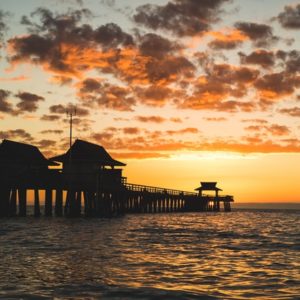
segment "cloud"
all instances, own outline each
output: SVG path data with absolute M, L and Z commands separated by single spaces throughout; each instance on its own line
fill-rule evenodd
M 9 15 L 9 13 L 4 11 L 1 8 L 0 11 L 0 49 L 1 49 L 4 43 L 4 36 L 6 32 L 8 29 L 7 23 L 7 19 Z
M 161 124 L 161 123 L 166 122 L 167 119 L 159 116 L 138 116 L 134 118 L 136 119 L 136 120 L 140 122 L 147 123 L 149 122 Z
M 39 133 L 44 134 L 52 134 L 59 135 L 63 133 L 63 130 L 43 130 Z
M 5 82 L 10 82 L 21 81 L 28 80 L 29 78 L 29 77 L 22 75 L 20 76 L 12 77 L 10 78 L 0 77 L 0 81 Z
M 148 77 L 149 82 L 154 83 L 158 83 L 165 84 L 177 81 L 181 78 L 190 78 L 194 76 L 195 66 L 186 58 L 182 56 L 176 57 L 166 57 L 161 60 L 154 60 L 149 61 L 146 65 L 147 79 Z
M 29 133 L 23 129 L 16 129 L 14 130 L 0 131 L 0 139 L 7 139 L 16 140 L 14 139 L 21 141 L 31 142 L 33 139 L 30 133 Z
M 275 42 L 276 42 L 280 39 L 278 37 L 273 35 L 273 28 L 265 24 L 254 23 L 248 22 L 238 22 L 236 23 L 235 24 L 235 28 L 239 30 L 244 34 L 251 40 L 256 47 L 267 47 Z
M 165 105 L 167 101 L 168 102 L 172 95 L 172 91 L 170 88 L 162 86 L 156 85 L 152 85 L 146 88 L 137 87 L 135 91 L 135 93 L 141 103 L 151 106 L 158 107 Z
M 170 118 L 170 121 L 176 123 L 182 123 L 183 122 L 181 118 L 177 117 L 174 117 Z
M 278 50 L 276 54 L 276 57 L 282 60 L 285 64 L 286 71 L 290 73 L 295 73 L 300 72 L 300 51 L 296 50 L 294 50 L 287 52 L 282 50 Z
M 242 122 L 249 122 L 261 124 L 267 124 L 268 122 L 267 120 L 261 119 L 243 119 Z
M 35 142 L 35 145 L 41 148 L 44 148 L 55 147 L 57 142 L 53 140 L 46 139 L 42 139 L 42 140 Z
M 242 64 L 250 64 L 259 65 L 265 68 L 269 68 L 275 65 L 275 56 L 273 52 L 271 51 L 261 50 L 257 50 L 251 53 L 252 54 L 247 55 L 242 52 L 239 52 L 240 60 Z
M 288 116 L 296 117 L 300 117 L 300 107 L 294 107 L 292 108 L 284 108 L 279 110 L 280 113 L 290 115 Z
M 289 95 L 293 94 L 296 88 L 300 87 L 300 77 L 295 76 L 288 74 L 284 72 L 277 73 L 267 74 L 259 78 L 255 81 L 254 85 L 257 89 L 261 97 L 265 99 L 273 100 Z
M 283 125 L 273 124 L 272 125 L 267 128 L 266 128 L 269 132 L 270 134 L 278 136 L 287 135 L 291 132 L 290 131 L 288 127 Z
M 57 121 L 61 119 L 61 116 L 57 115 L 45 115 L 41 116 L 40 120 L 45 121 Z
M 256 132 L 260 134 L 269 134 L 273 136 L 279 136 L 288 135 L 290 132 L 290 130 L 287 126 L 283 125 L 274 124 L 268 125 L 263 125 L 259 124 L 261 125 L 251 125 L 247 127 L 244 128 L 245 130 L 250 131 Z
M 223 3 L 228 2 L 227 0 L 173 0 L 175 1 L 170 1 L 165 5 L 160 6 L 148 4 L 140 6 L 136 9 L 137 13 L 133 17 L 135 22 L 151 29 L 156 30 L 160 29 L 169 31 L 180 37 L 185 36 L 192 36 L 203 33 L 210 28 L 210 24 L 218 21 L 221 10 L 220 8 Z
M 227 120 L 227 118 L 223 117 L 204 117 L 203 119 L 210 122 L 222 122 Z
M 169 135 L 174 135 L 191 134 L 196 134 L 200 132 L 197 128 L 191 127 L 187 127 L 189 128 L 186 128 L 178 130 L 168 130 L 165 132 Z
M 124 134 L 135 135 L 140 133 L 140 129 L 136 127 L 126 127 L 122 129 L 124 133 Z
M 10 92 L 6 90 L 0 89 L 0 112 L 12 114 L 14 113 L 14 110 L 11 104 L 7 100 L 10 94 L 11 94 Z
M 53 105 L 49 107 L 49 110 L 51 114 L 65 114 L 72 113 L 74 117 L 75 116 L 81 116 L 79 117 L 88 116 L 89 114 L 89 110 L 76 105 L 70 104 L 65 105 L 59 104 L 57 105 Z
M 216 31 L 210 32 L 208 34 L 213 36 L 215 39 L 208 44 L 209 47 L 215 50 L 230 50 L 235 49 L 239 46 L 246 40 L 248 39 L 248 37 L 240 31 L 233 29 L 235 30 L 228 31 L 224 33 L 220 31 Z
M 79 84 L 79 90 L 77 95 L 81 100 L 84 105 L 88 105 L 91 107 L 96 106 L 121 111 L 132 111 L 136 101 L 132 96 L 132 92 L 130 88 L 111 84 L 106 81 L 97 80 L 92 78 L 87 78 Z
M 289 29 L 300 29 L 300 4 L 299 4 L 292 6 L 293 5 L 285 6 L 285 7 L 283 12 L 278 15 L 275 19 L 279 19 L 278 20 L 283 27 Z
M 49 10 L 44 8 L 40 8 L 30 15 L 32 19 L 37 15 L 40 19 L 39 23 L 35 23 L 25 15 L 22 20 L 22 24 L 27 26 L 29 34 L 13 38 L 8 41 L 10 50 L 10 61 L 13 63 L 29 62 L 42 65 L 45 70 L 56 73 L 56 80 L 60 80 L 61 83 L 67 83 L 73 77 L 80 77 L 83 71 L 88 70 L 94 67 L 102 67 L 109 66 L 108 59 L 114 57 L 112 49 L 118 51 L 117 47 L 133 45 L 133 38 L 128 34 L 122 31 L 118 25 L 111 23 L 104 25 L 94 29 L 88 24 L 81 24 L 84 18 L 92 16 L 88 9 L 73 10 L 69 10 L 68 13 L 54 14 Z
M 130 35 L 122 31 L 122 29 L 116 24 L 112 23 L 108 23 L 108 24 L 98 27 L 93 33 L 93 37 L 94 41 L 100 44 L 103 48 L 104 49 L 111 48 L 115 48 L 121 45 L 127 46 L 132 45 L 134 44 L 133 37 Z
M 237 111 L 253 111 L 255 107 L 255 103 L 243 100 L 227 100 L 231 97 L 240 99 L 248 94 L 248 87 L 252 85 L 255 81 L 259 74 L 259 71 L 251 68 L 234 66 L 227 64 L 211 64 L 205 68 L 207 75 L 199 77 L 193 84 L 194 89 L 192 94 L 178 101 L 177 105 L 181 108 L 186 108 L 198 110 L 204 109 L 208 109 L 220 111 L 228 111 L 232 112 Z
M 145 56 L 151 56 L 159 59 L 181 48 L 178 44 L 179 43 L 172 42 L 169 40 L 163 37 L 153 33 L 148 33 L 141 37 L 140 42 L 139 49 L 141 54 Z
M 44 97 L 34 94 L 27 92 L 19 92 L 19 93 L 15 95 L 15 96 L 21 100 L 17 105 L 16 105 L 20 113 L 27 112 L 33 112 L 37 111 L 38 107 L 38 102 L 40 101 L 44 101 L 45 99 Z

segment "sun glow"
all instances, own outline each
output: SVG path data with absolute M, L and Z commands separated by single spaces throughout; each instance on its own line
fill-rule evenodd
M 219 151 L 217 152 L 186 152 L 173 154 L 170 158 L 170 159 L 175 160 L 215 160 L 223 159 L 221 160 L 238 160 L 242 159 L 243 160 L 248 159 L 246 160 L 252 159 L 256 159 L 258 155 L 256 154 L 244 154 L 233 152 L 225 152 Z

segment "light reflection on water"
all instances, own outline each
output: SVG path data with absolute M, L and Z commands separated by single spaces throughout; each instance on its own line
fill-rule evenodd
M 296 299 L 300 294 L 300 211 L 240 211 L 231 213 L 205 213 L 138 215 L 129 215 L 122 218 L 110 219 L 84 219 L 32 218 L 0 219 L 0 298 L 5 299 L 72 299 L 203 299 L 260 299 Z

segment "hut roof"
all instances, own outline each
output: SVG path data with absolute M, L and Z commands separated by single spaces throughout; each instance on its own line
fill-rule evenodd
M 0 146 L 0 163 L 18 163 L 34 165 L 39 166 L 47 166 L 51 165 L 53 166 L 57 164 L 48 160 L 44 156 L 37 147 L 32 145 L 13 141 L 4 139 Z
M 221 191 L 223 190 L 217 187 L 216 186 L 217 182 L 201 182 L 201 186 L 195 189 L 195 190 L 202 191 L 204 190 L 209 191 Z
M 100 164 L 104 166 L 125 166 L 126 164 L 113 159 L 103 147 L 99 145 L 81 140 L 77 139 L 71 147 L 66 153 L 50 158 L 52 161 L 56 161 L 64 163 L 70 161 L 70 155 L 73 162 L 84 162 L 88 163 L 91 162 L 95 162 Z

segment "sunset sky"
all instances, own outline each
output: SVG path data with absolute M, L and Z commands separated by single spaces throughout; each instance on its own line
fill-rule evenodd
M 74 137 L 103 145 L 113 157 L 127 163 L 124 172 L 129 182 L 191 191 L 198 186 L 200 181 L 217 181 L 225 193 L 233 194 L 237 202 L 279 202 L 300 202 L 300 2 L 291 0 L 129 0 L 22 0 L 0 0 L 0 138 L 28 143 L 38 146 L 47 158 L 67 151 L 69 128 L 66 111 L 76 106 L 76 116 L 74 120 Z

